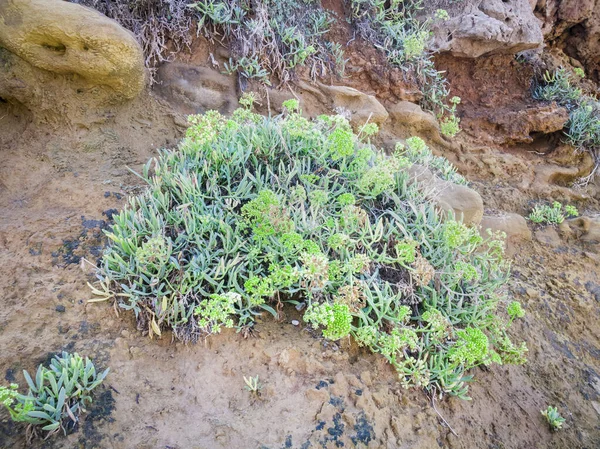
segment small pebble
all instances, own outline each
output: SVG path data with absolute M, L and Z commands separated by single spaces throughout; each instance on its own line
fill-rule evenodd
M 292 320 L 291 323 L 292 325 L 297 326 L 300 324 L 298 320 Z
M 64 305 L 57 305 L 55 309 L 56 311 L 60 313 L 64 313 L 66 309 Z

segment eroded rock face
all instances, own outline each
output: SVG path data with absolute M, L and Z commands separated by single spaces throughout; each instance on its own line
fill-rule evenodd
M 179 63 L 166 63 L 157 72 L 157 91 L 176 108 L 187 114 L 203 113 L 209 110 L 217 110 L 224 114 L 231 113 L 238 105 L 235 77 L 224 75 L 217 71 L 209 68 Z
M 600 216 L 583 216 L 567 220 L 560 224 L 559 228 L 563 236 L 568 239 L 575 238 L 589 243 L 598 244 L 600 243 Z
M 567 30 L 573 26 L 589 19 L 593 16 L 594 10 L 596 6 L 597 0 L 537 0 L 535 7 L 535 14 L 542 22 L 542 29 L 544 36 L 548 39 L 554 39 L 560 36 Z
M 1 0 L 0 5 L 0 45 L 31 65 L 49 72 L 68 76 L 77 75 L 83 78 L 91 85 L 110 87 L 116 94 L 126 99 L 134 98 L 145 86 L 145 70 L 142 50 L 133 35 L 114 21 L 89 8 L 59 0 Z
M 548 134 L 561 131 L 569 119 L 568 110 L 553 103 L 548 105 L 536 105 L 514 111 L 501 110 L 496 112 L 492 111 L 486 118 L 494 127 L 494 131 L 500 132 L 490 132 L 489 136 L 494 143 L 511 145 L 518 143 L 529 143 L 533 142 L 533 133 Z
M 600 81 L 600 0 L 537 0 L 535 14 L 542 22 L 542 31 L 546 39 L 563 48 L 566 54 L 577 59 L 585 66 L 588 76 L 595 81 Z
M 435 35 L 433 45 L 434 49 L 444 52 L 449 52 L 456 56 L 474 58 L 485 55 L 502 53 L 507 54 L 514 54 L 522 51 L 539 47 L 543 42 L 540 20 L 533 13 L 533 7 L 528 0 L 478 0 L 461 3 L 451 10 L 452 17 L 448 20 L 437 23 L 434 29 Z
M 436 59 L 438 68 L 445 71 L 453 94 L 461 97 L 461 103 L 458 108 L 461 121 L 461 128 L 479 141 L 501 145 L 530 144 L 537 137 L 544 134 L 560 133 L 568 120 L 568 111 L 554 103 L 543 103 L 533 99 L 531 95 L 531 80 L 534 75 L 532 65 L 521 63 L 510 55 L 496 55 L 483 57 L 476 59 L 456 58 L 449 54 L 444 54 Z
M 419 105 L 406 101 L 401 101 L 391 105 L 387 108 L 390 118 L 391 123 L 394 125 L 402 126 L 408 129 L 412 134 L 429 133 L 439 134 L 439 126 L 437 121 L 432 113 L 424 111 Z

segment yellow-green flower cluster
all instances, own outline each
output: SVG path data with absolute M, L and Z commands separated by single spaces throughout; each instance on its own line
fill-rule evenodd
M 207 299 L 201 301 L 194 311 L 197 318 L 198 325 L 209 333 L 215 334 L 221 332 L 221 327 L 231 328 L 235 325 L 232 316 L 235 312 L 235 305 L 241 300 L 241 296 L 237 293 L 233 292 L 229 292 L 224 294 L 213 294 Z

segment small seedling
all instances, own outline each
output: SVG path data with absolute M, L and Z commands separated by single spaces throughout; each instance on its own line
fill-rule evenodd
M 542 414 L 546 419 L 552 431 L 556 431 L 562 428 L 562 426 L 565 421 L 565 419 L 561 416 L 556 407 L 548 406 L 546 410 L 541 411 Z
M 576 75 L 581 78 L 585 78 L 585 71 L 581 68 L 576 67 L 574 70 L 573 70 Z
M 259 382 L 259 377 L 258 375 L 254 377 L 248 377 L 244 376 L 244 380 L 246 385 L 245 388 L 247 390 L 253 394 L 257 396 L 260 396 L 260 391 L 262 390 L 262 386 Z
M 574 206 L 570 205 L 566 205 L 565 208 L 565 212 L 568 217 L 575 217 L 579 216 L 579 212 L 577 208 Z

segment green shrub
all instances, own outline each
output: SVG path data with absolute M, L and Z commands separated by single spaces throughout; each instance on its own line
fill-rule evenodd
M 580 151 L 589 151 L 595 156 L 597 160 L 600 149 L 600 102 L 590 97 L 583 97 L 579 102 L 578 106 L 571 111 L 569 115 L 569 120 L 566 133 L 568 143 Z
M 582 68 L 576 67 L 573 70 L 575 74 L 581 78 L 585 78 L 585 72 Z
M 329 41 L 325 38 L 334 20 L 332 14 L 322 8 L 320 2 L 313 0 L 199 0 L 195 1 L 179 0 L 68 0 L 94 8 L 133 32 L 143 49 L 146 57 L 146 64 L 152 75 L 159 64 L 170 59 L 171 55 L 191 46 L 194 34 L 190 32 L 197 25 L 198 33 L 203 33 L 209 38 L 223 43 L 223 37 L 229 41 L 232 57 L 224 70 L 228 73 L 239 73 L 242 79 L 257 79 L 265 83 L 273 73 L 284 83 L 290 80 L 295 67 L 308 64 L 312 76 L 327 76 L 332 72 L 342 75 L 346 62 L 341 45 Z
M 31 432 L 35 436 L 37 427 L 48 433 L 46 438 L 62 429 L 65 434 L 69 423 L 74 424 L 78 421 L 78 416 L 85 411 L 85 406 L 92 403 L 92 392 L 104 379 L 108 373 L 109 369 L 97 375 L 94 364 L 87 358 L 83 359 L 77 353 L 71 354 L 63 351 L 62 355 L 53 357 L 48 368 L 40 364 L 33 380 L 27 371 L 22 372 L 29 386 L 29 392 L 25 395 L 18 393 L 18 384 L 11 384 L 8 388 L 0 386 L 0 401 L 8 410 L 13 421 L 29 423 Z
M 304 309 L 304 321 L 334 341 L 351 336 L 361 345 L 383 355 L 397 370 L 404 386 L 421 385 L 435 392 L 466 396 L 469 368 L 493 362 L 522 363 L 526 347 L 514 345 L 505 333 L 512 317 L 499 306 L 509 267 L 503 260 L 503 244 L 495 234 L 484 240 L 477 230 L 450 219 L 445 221 L 405 169 L 424 155 L 444 170 L 439 158 L 432 157 L 420 139 L 409 140 L 407 151 L 389 157 L 353 133 L 348 121 L 340 116 L 322 116 L 311 122 L 298 113 L 298 103 L 287 101 L 284 114 L 273 118 L 259 117 L 248 109 L 235 112 L 230 120 L 214 112 L 192 117 L 187 136 L 176 150 L 164 150 L 144 167 L 142 176 L 150 185 L 146 193 L 131 199 L 107 233 L 111 243 L 104 253 L 98 275 L 103 287 L 94 290 L 105 298 L 114 297 L 121 308 L 134 311 L 141 327 L 153 335 L 168 327 L 182 341 L 195 341 L 232 325 L 242 330 L 252 326 L 256 316 L 266 312 L 276 316 L 283 301 Z
M 461 130 L 459 126 L 460 120 L 456 115 L 456 109 L 461 100 L 460 97 L 455 96 L 450 99 L 450 102 L 452 105 L 449 110 L 450 114 L 442 117 L 440 123 L 440 129 L 442 134 L 449 137 L 453 137 L 457 135 Z
M 541 411 L 542 414 L 546 419 L 551 429 L 555 431 L 561 429 L 565 419 L 561 416 L 556 407 L 548 406 L 546 410 Z
M 547 70 L 543 76 L 543 83 L 534 89 L 534 98 L 547 101 L 555 101 L 562 105 L 576 105 L 583 94 L 581 88 L 572 85 L 572 79 L 568 70 L 564 68 L 560 68 L 551 74 Z

